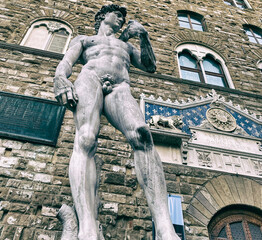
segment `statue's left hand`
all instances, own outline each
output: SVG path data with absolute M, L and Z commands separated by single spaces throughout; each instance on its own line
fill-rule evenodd
M 138 22 L 134 20 L 130 20 L 127 27 L 123 32 L 120 38 L 122 38 L 126 41 L 131 38 L 138 36 L 144 35 L 148 33 L 147 32 L 145 28 Z
M 74 111 L 74 110 L 76 107 L 78 101 L 78 97 L 74 86 L 68 79 L 61 77 L 55 77 L 54 80 L 54 86 L 55 96 L 58 102 L 62 105 L 66 106 L 69 110 Z

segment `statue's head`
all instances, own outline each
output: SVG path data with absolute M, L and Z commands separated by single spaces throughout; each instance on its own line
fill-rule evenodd
M 127 12 L 125 7 L 121 7 L 117 5 L 113 4 L 104 6 L 99 10 L 95 16 L 95 30 L 97 34 L 101 23 L 105 18 L 105 16 L 108 12 L 112 12 L 119 11 L 123 16 L 124 21 L 123 22 L 121 26 L 122 27 L 124 25 L 125 21 L 125 19 Z

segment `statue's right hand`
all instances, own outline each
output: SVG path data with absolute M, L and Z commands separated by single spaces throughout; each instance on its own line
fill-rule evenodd
M 74 86 L 67 78 L 63 77 L 55 77 L 54 80 L 54 87 L 55 97 L 60 104 L 63 105 L 69 109 L 69 110 L 74 111 L 74 110 L 76 107 L 78 101 L 78 97 Z

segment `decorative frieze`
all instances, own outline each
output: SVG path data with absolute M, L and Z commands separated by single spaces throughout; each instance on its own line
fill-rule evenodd
M 154 132 L 164 135 L 171 132 L 178 138 L 185 134 L 191 138 L 181 138 L 181 145 L 174 144 L 172 152 L 177 152 L 175 150 L 179 145 L 181 157 L 172 159 L 170 155 L 168 157 L 168 162 L 178 163 L 179 158 L 180 164 L 184 164 L 194 167 L 205 168 L 227 172 L 253 176 L 262 176 L 262 153 L 261 149 L 262 129 L 262 121 L 249 113 L 245 108 L 243 111 L 239 105 L 235 106 L 230 101 L 228 102 L 213 90 L 206 97 L 202 97 L 180 102 L 176 101 L 172 103 L 169 99 L 165 101 L 161 98 L 148 97 L 141 95 L 141 107 L 145 114 L 145 119 Z M 175 124 L 170 120 L 175 119 L 181 119 L 180 127 L 181 129 L 180 136 L 178 136 L 178 131 L 174 131 L 170 126 Z M 159 153 L 164 162 L 167 155 L 162 152 Z M 171 142 L 167 142 L 172 149 L 172 138 Z M 161 126 L 157 126 L 159 121 Z

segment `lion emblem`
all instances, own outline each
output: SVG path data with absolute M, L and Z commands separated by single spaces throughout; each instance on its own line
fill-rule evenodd
M 170 128 L 176 130 L 180 130 L 183 124 L 182 118 L 180 116 L 176 115 L 171 116 L 167 117 L 159 115 L 153 115 L 148 122 L 148 125 L 159 129 L 160 128 Z

